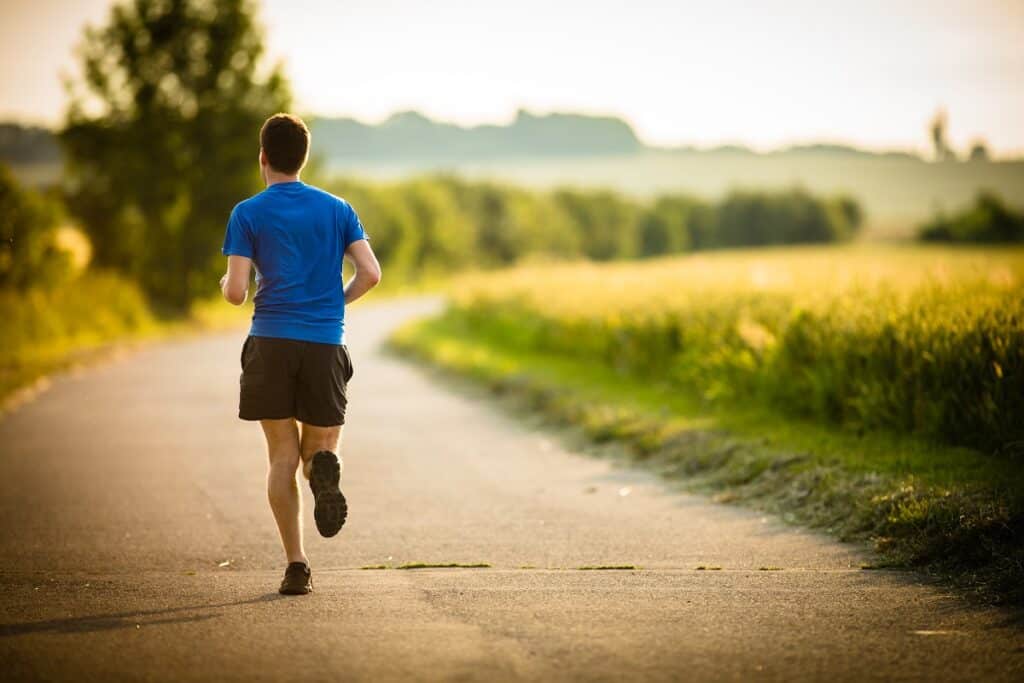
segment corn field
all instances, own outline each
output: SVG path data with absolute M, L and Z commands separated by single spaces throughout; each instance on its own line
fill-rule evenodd
M 494 273 L 467 276 L 457 281 L 449 314 L 489 341 L 513 349 L 559 354 L 603 365 L 695 395 L 710 406 L 756 407 L 857 431 L 876 430 L 911 433 L 939 443 L 968 446 L 1010 457 L 1024 456 L 1024 250 L 932 248 L 916 246 L 848 246 L 712 252 L 643 262 L 596 264 L 533 265 Z

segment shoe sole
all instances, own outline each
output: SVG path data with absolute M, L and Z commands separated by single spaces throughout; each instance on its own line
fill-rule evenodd
M 301 588 L 287 589 L 283 588 L 279 589 L 279 593 L 283 595 L 304 595 L 308 594 L 312 592 L 312 587 L 299 587 Z
M 347 516 L 347 502 L 340 489 L 341 466 L 336 455 L 328 451 L 320 451 L 313 456 L 310 474 L 310 485 L 315 499 L 314 516 L 318 531 L 324 537 L 331 537 L 337 534 L 345 523 Z

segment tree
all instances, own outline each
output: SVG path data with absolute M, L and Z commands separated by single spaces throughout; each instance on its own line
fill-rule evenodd
M 689 237 L 688 224 L 690 216 L 698 202 L 688 197 L 675 195 L 660 197 L 649 207 L 643 211 L 639 223 L 640 255 L 645 256 L 654 256 L 682 252 L 689 246 Z
M 985 141 L 980 139 L 973 142 L 969 155 L 969 161 L 974 162 L 987 162 L 991 158 Z
M 430 275 L 464 267 L 473 263 L 476 258 L 477 226 L 469 215 L 459 205 L 449 184 L 435 182 L 427 178 L 419 178 L 403 184 L 403 202 L 412 218 L 410 226 L 418 232 L 418 248 L 415 264 L 417 275 L 424 274 Z
M 918 236 L 922 241 L 943 242 L 1008 244 L 1024 242 L 1024 213 L 1019 213 L 1006 204 L 1001 198 L 990 192 L 981 191 L 975 199 L 974 204 L 951 216 L 939 215 L 919 229 Z
M 945 110 L 940 109 L 933 118 L 930 125 L 930 133 L 933 145 L 935 160 L 940 161 L 948 161 L 955 160 L 956 156 L 948 144 L 946 137 L 946 132 L 948 124 L 948 118 Z
M 638 251 L 637 208 L 632 202 L 611 191 L 604 190 L 587 192 L 578 190 L 562 189 L 554 192 L 552 196 L 555 203 L 577 227 L 581 250 L 586 257 L 600 261 L 634 257 Z
M 268 115 L 288 108 L 290 95 L 279 66 L 261 77 L 262 37 L 250 0 L 129 0 L 114 7 L 105 28 L 87 28 L 81 51 L 82 82 L 68 84 L 71 100 L 61 138 L 68 160 L 67 192 L 69 204 L 93 242 L 94 263 L 135 276 L 149 295 L 163 303 L 179 308 L 215 287 L 217 269 L 222 267 L 219 248 L 228 213 L 235 203 L 260 189 L 256 165 L 258 127 Z
M 849 196 L 838 196 L 829 201 L 830 220 L 834 240 L 844 240 L 852 238 L 860 229 L 863 223 L 864 217 L 863 211 L 858 202 Z

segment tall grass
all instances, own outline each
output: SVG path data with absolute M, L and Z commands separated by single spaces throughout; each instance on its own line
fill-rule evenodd
M 493 341 L 513 348 L 548 351 L 608 365 L 624 373 L 665 382 L 712 405 L 751 405 L 856 431 L 881 430 L 913 434 L 940 443 L 969 446 L 1013 457 L 1024 442 L 1024 250 L 991 251 L 880 247 L 840 249 L 808 248 L 686 256 L 640 264 L 536 266 L 460 280 L 451 315 Z
M 108 273 L 87 272 L 59 286 L 31 288 L 25 291 L 0 290 L 0 388 L 0 397 L 40 375 L 74 360 L 76 356 L 116 339 L 156 329 L 157 324 L 143 295 L 137 286 L 120 277 Z

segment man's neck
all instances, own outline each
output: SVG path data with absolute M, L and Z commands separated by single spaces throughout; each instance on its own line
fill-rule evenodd
M 282 183 L 296 182 L 299 181 L 299 174 L 287 175 L 274 172 L 268 172 L 266 178 L 267 187 L 277 184 Z

